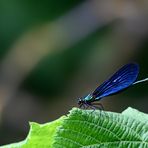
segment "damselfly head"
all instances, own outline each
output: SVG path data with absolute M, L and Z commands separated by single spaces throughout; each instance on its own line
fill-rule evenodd
M 78 98 L 78 105 L 80 105 L 84 103 L 84 100 L 82 98 Z

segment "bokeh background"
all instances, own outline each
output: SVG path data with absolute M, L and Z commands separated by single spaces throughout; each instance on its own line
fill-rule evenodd
M 1 0 L 0 3 L 0 145 L 16 142 L 24 139 L 28 133 L 29 129 L 29 121 L 43 123 L 51 121 L 67 113 L 73 107 L 77 106 L 77 98 L 84 96 L 92 91 L 101 83 L 111 75 L 118 69 L 125 64 L 134 61 L 140 64 L 140 69 L 139 80 L 148 76 L 148 0 L 137 0 L 133 1 L 129 0 L 77 0 L 73 1 L 65 0 L 44 0 L 40 1 L 36 0 Z M 102 102 L 106 110 L 121 112 L 129 106 L 133 107 L 141 111 L 148 113 L 148 82 L 137 85 L 118 95 L 105 98 Z

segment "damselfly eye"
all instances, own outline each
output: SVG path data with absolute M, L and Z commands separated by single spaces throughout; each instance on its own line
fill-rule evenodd
M 78 101 L 78 105 L 81 105 L 82 103 L 82 98 L 79 98 Z
M 79 97 L 78 102 L 79 105 L 81 101 Z

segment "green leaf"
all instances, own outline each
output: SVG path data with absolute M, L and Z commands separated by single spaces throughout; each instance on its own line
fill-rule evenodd
M 131 112 L 130 113 L 129 109 L 125 112 L 121 114 L 116 113 L 95 111 L 96 112 L 88 111 L 84 111 L 75 108 L 71 112 L 68 118 L 63 122 L 61 126 L 58 130 L 55 137 L 55 141 L 53 147 L 60 148 L 69 148 L 82 147 L 86 148 L 105 147 L 112 147 L 110 148 L 117 147 L 125 148 L 130 147 L 138 147 L 147 148 L 148 146 L 148 124 L 145 123 L 137 119 L 136 120 L 136 115 L 140 114 L 141 115 L 142 114 L 144 121 L 146 115 L 137 111 L 138 113 L 139 114 L 135 113 L 135 110 L 131 109 L 130 108 Z M 134 118 L 131 118 L 131 117 L 133 113 Z
M 140 112 L 137 110 L 130 107 L 129 107 L 124 111 L 121 113 L 124 115 L 126 115 L 132 118 L 140 121 L 145 123 L 146 121 L 148 125 L 148 115 L 144 113 Z
M 117 113 L 101 111 L 83 110 L 77 108 L 73 108 L 68 116 L 65 116 L 53 122 L 41 125 L 36 123 L 31 123 L 31 128 L 29 134 L 25 140 L 19 143 L 9 145 L 4 147 L 15 148 L 19 147 L 26 148 L 31 148 L 33 147 L 38 148 L 42 147 L 61 148 L 77 148 L 81 147 L 86 148 L 112 148 L 116 147 L 123 148 L 131 147 L 136 148 L 148 148 L 148 115 L 140 112 L 137 110 L 130 108 L 121 113 Z
M 0 147 L 2 148 L 34 148 L 34 147 L 38 148 L 45 147 L 52 148 L 53 138 L 55 134 L 57 128 L 63 121 L 65 117 L 64 115 L 63 117 L 59 118 L 59 119 L 49 123 L 43 124 L 39 124 L 32 122 L 30 124 L 30 129 L 29 133 L 27 137 L 24 141 L 12 144 L 5 146 Z

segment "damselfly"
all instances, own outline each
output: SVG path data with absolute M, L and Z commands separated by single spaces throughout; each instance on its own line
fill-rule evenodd
M 120 69 L 111 77 L 102 84 L 96 88 L 94 92 L 89 94 L 85 97 L 81 98 L 78 99 L 78 103 L 80 107 L 81 109 L 81 107 L 85 108 L 89 107 L 93 109 L 95 109 L 97 107 L 102 110 L 103 109 L 103 105 L 102 104 L 97 101 L 99 101 L 103 98 L 108 96 L 113 95 L 122 91 L 136 84 L 143 82 L 148 81 L 148 78 L 142 80 L 136 81 L 139 73 L 139 68 L 138 64 L 134 63 L 131 63 L 124 66 Z

